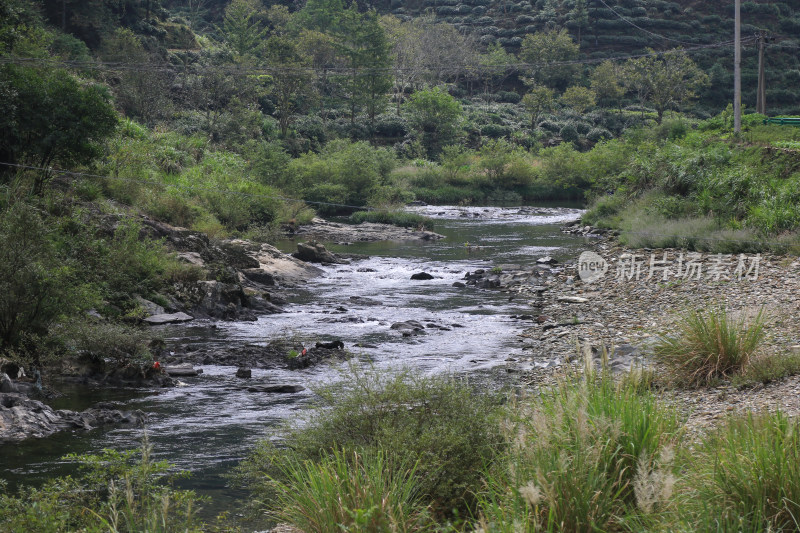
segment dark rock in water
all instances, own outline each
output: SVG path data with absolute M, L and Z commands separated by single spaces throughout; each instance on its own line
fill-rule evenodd
M 410 279 L 415 280 L 430 280 L 434 279 L 434 276 L 426 272 L 419 272 L 421 273 L 416 273 L 412 275 Z
M 368 305 L 384 305 L 380 301 L 373 299 L 365 297 L 357 296 L 350 296 L 350 300 L 357 304 Z
M 364 273 L 368 273 L 377 272 L 377 270 L 372 268 L 359 268 L 358 267 L 357 272 Z
M 252 377 L 252 371 L 250 368 L 246 367 L 242 367 L 238 368 L 236 373 L 236 377 L 244 379 L 248 379 Z
M 179 313 L 167 314 L 162 314 L 150 316 L 144 319 L 145 322 L 151 325 L 161 325 L 165 324 L 185 322 L 193 320 L 193 317 L 183 312 L 177 312 Z
M 332 360 L 340 360 L 348 358 L 348 353 L 344 350 L 340 348 L 334 348 L 315 347 L 315 348 L 306 350 L 306 354 L 301 353 L 295 357 L 288 357 L 288 368 L 291 370 L 305 369 L 318 364 L 324 361 Z
M 453 287 L 460 288 L 465 288 L 466 286 L 467 285 L 462 282 L 458 282 L 458 281 L 452 284 Z
M 547 256 L 537 259 L 537 263 L 540 264 L 553 264 L 557 263 L 557 261 L 551 257 Z
M 318 348 L 333 349 L 337 349 L 341 350 L 344 349 L 344 343 L 340 340 L 336 340 L 328 342 L 317 342 L 315 347 Z
M 304 386 L 296 385 L 265 385 L 261 386 L 256 386 L 248 387 L 247 390 L 248 392 L 261 393 L 296 393 L 305 390 Z
M 420 322 L 412 320 L 407 321 L 395 323 L 391 325 L 390 329 L 395 330 L 403 330 L 420 331 L 424 329 L 424 326 Z
M 315 263 L 323 263 L 344 264 L 345 262 L 326 249 L 324 245 L 316 241 L 311 241 L 307 243 L 298 243 L 297 246 L 298 250 L 293 256 L 303 261 Z

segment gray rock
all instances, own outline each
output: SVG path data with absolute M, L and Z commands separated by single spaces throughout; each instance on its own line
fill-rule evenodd
M 567 303 L 587 303 L 589 300 L 586 298 L 574 296 L 559 296 L 557 299 L 558 302 Z
M 8 375 L 3 372 L 0 376 L 0 393 L 14 393 L 18 392 L 16 385 L 12 382 Z
M 537 263 L 540 264 L 553 264 L 557 262 L 556 260 L 549 256 L 547 256 L 537 259 Z
M 165 309 L 161 306 L 151 301 L 145 299 L 137 295 L 134 300 L 147 312 L 148 316 L 153 316 L 162 315 L 166 313 Z
M 271 286 L 275 286 L 275 278 L 271 273 L 267 272 L 260 268 L 242 269 L 242 274 L 250 281 L 264 285 Z
M 252 371 L 250 368 L 246 367 L 242 367 L 238 368 L 236 373 L 236 377 L 243 379 L 248 379 L 252 377 Z
M 193 377 L 203 373 L 203 370 L 194 368 L 191 364 L 187 363 L 182 364 L 164 366 L 164 370 L 170 377 Z
M 460 288 L 465 288 L 466 286 L 467 285 L 462 282 L 458 282 L 458 281 L 452 284 L 453 287 Z
M 318 242 L 313 240 L 306 243 L 297 243 L 297 252 L 293 255 L 300 260 L 313 263 L 321 263 L 344 264 L 345 262 L 326 249 L 325 246 Z
M 430 280 L 434 279 L 434 276 L 426 272 L 419 272 L 421 273 L 416 273 L 412 275 L 410 279 L 413 280 Z
M 193 317 L 183 312 L 177 312 L 179 313 L 167 314 L 161 314 L 148 317 L 143 321 L 151 325 L 161 325 L 165 324 L 185 322 L 193 320 Z

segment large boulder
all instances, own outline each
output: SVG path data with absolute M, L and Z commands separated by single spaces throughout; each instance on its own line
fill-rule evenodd
M 313 263 L 321 263 L 342 264 L 347 262 L 342 260 L 326 249 L 324 245 L 316 241 L 313 240 L 306 243 L 297 243 L 297 252 L 293 255 L 300 260 Z

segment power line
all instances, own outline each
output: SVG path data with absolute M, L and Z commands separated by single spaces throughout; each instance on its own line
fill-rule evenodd
M 4 162 L 0 162 L 0 166 L 22 169 L 56 173 L 62 175 L 76 177 L 84 177 L 125 182 L 135 183 L 165 188 L 175 188 L 189 191 L 212 192 L 252 198 L 275 199 L 305 203 L 315 205 L 321 205 L 370 211 L 374 209 L 369 207 L 344 204 L 332 202 L 314 201 L 278 195 L 271 195 L 248 193 L 226 189 L 207 187 L 200 187 L 166 183 L 149 180 L 111 176 L 107 176 L 95 174 L 42 167 Z
M 625 22 L 641 31 L 663 40 L 670 41 L 682 44 L 691 45 L 696 44 L 671 38 L 658 34 L 641 27 L 632 21 L 628 19 L 619 13 L 610 6 L 603 0 L 599 0 L 601 3 L 619 18 Z
M 138 63 L 95 61 L 75 61 L 47 58 L 7 56 L 0 58 L 0 64 L 15 64 L 19 65 L 36 64 L 47 66 L 59 66 L 77 69 L 117 71 L 164 72 L 195 74 L 199 73 L 220 72 L 235 75 L 252 75 L 282 73 L 316 73 L 350 75 L 356 73 L 390 73 L 421 70 L 413 67 L 404 68 L 390 67 L 364 67 L 350 68 L 337 66 L 325 67 L 302 66 L 298 67 L 263 66 L 257 67 L 225 66 L 216 66 L 204 65 L 199 68 L 192 66 L 179 66 L 161 63 Z M 649 57 L 655 57 L 677 52 L 690 54 L 710 49 L 728 47 L 734 41 L 722 41 L 703 45 L 659 51 L 597 58 L 591 58 L 535 63 L 518 62 L 496 65 L 457 65 L 435 68 L 421 69 L 446 73 L 463 74 L 472 74 L 500 69 L 521 70 L 574 65 L 587 65 L 600 63 L 606 61 L 619 61 Z M 758 38 L 754 36 L 742 40 L 743 43 L 753 42 Z

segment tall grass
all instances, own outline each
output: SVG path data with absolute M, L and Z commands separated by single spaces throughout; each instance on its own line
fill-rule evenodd
M 725 378 L 741 372 L 759 347 L 765 337 L 763 309 L 753 317 L 743 315 L 738 319 L 729 315 L 724 307 L 702 310 L 689 310 L 678 321 L 675 335 L 661 336 L 653 349 L 658 360 L 665 365 L 677 383 L 692 385 L 705 385 L 721 378 Z
M 800 426 L 781 412 L 772 414 L 756 415 L 752 414 L 728 420 L 720 429 L 710 435 L 696 454 L 687 481 L 688 486 L 694 488 L 688 495 L 685 505 L 684 522 L 691 524 L 694 530 L 711 531 L 797 531 L 800 527 Z
M 415 465 L 393 464 L 387 453 L 380 451 L 335 451 L 315 462 L 293 458 L 282 464 L 279 478 L 275 479 L 276 498 L 274 518 L 289 523 L 303 531 L 319 533 L 338 533 L 342 531 L 383 531 L 402 532 L 425 531 L 430 522 L 426 507 L 417 500 L 419 496 L 415 480 Z
M 413 475 L 421 496 L 431 502 L 431 512 L 438 517 L 467 515 L 475 509 L 474 491 L 483 479 L 484 468 L 491 463 L 503 449 L 504 442 L 499 425 L 504 408 L 495 394 L 477 391 L 468 382 L 447 376 L 421 377 L 406 371 L 361 370 L 351 364 L 339 385 L 318 389 L 319 401 L 296 426 L 285 429 L 288 448 L 279 449 L 263 441 L 238 470 L 238 479 L 250 488 L 265 507 L 271 507 L 274 487 L 264 483 L 264 472 L 277 479 L 288 470 L 279 465 L 307 461 L 324 462 L 333 452 L 356 453 L 384 453 L 385 461 L 393 465 L 416 465 Z
M 514 444 L 505 460 L 492 470 L 485 490 L 480 495 L 480 524 L 484 531 L 512 532 L 523 531 L 602 531 L 619 529 L 628 518 L 662 512 L 670 498 L 674 482 L 673 449 L 677 441 L 680 424 L 676 414 L 661 404 L 650 393 L 642 393 L 631 383 L 615 383 L 609 375 L 604 373 L 590 376 L 582 382 L 565 382 L 544 396 L 521 407 L 518 418 L 507 427 Z

